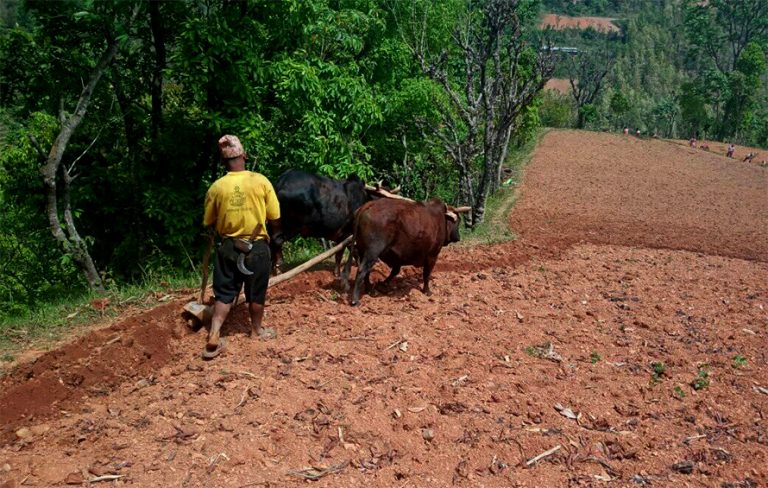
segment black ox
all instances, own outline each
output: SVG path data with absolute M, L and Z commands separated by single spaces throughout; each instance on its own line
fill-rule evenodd
M 279 273 L 283 264 L 282 245 L 297 236 L 321 238 L 339 242 L 352 234 L 353 217 L 356 210 L 371 199 L 364 182 L 354 175 L 344 180 L 336 180 L 299 170 L 291 169 L 281 175 L 274 186 L 280 204 L 281 214 L 279 229 L 271 229 L 271 249 L 275 272 Z M 344 248 L 336 256 L 335 275 L 339 275 Z

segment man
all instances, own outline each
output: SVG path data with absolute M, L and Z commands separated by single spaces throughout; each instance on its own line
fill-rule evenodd
M 211 327 L 203 356 L 207 359 L 217 356 L 221 351 L 220 329 L 241 289 L 245 283 L 245 296 L 248 303 L 251 325 L 249 335 L 255 334 L 265 340 L 275 336 L 275 331 L 262 325 L 266 295 L 271 265 L 271 258 L 268 244 L 267 221 L 276 226 L 280 217 L 279 203 L 271 182 L 262 175 L 245 169 L 246 154 L 239 139 L 232 135 L 224 135 L 218 142 L 221 159 L 226 166 L 228 173 L 214 182 L 208 190 L 205 202 L 204 225 L 213 227 L 223 240 L 216 252 L 213 282 L 215 301 Z M 241 263 L 251 274 L 247 274 L 237 265 L 241 253 L 246 255 Z
M 734 144 L 730 143 L 729 143 L 727 147 L 727 157 L 732 158 L 733 158 L 735 150 L 735 148 Z

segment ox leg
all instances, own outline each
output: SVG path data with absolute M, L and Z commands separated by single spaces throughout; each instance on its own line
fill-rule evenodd
M 401 269 L 401 265 L 397 265 L 393 267 L 392 268 L 388 276 L 383 282 L 382 284 L 385 286 L 389 286 L 392 281 L 399 273 Z
M 283 259 L 283 248 L 282 244 L 275 244 L 273 243 L 271 251 L 272 253 L 273 261 L 272 274 L 277 275 L 282 273 Z
M 422 290 L 424 294 L 430 296 L 432 293 L 429 287 L 429 282 L 431 275 L 431 273 L 436 263 L 436 258 L 431 258 L 426 261 L 423 271 L 423 290 Z
M 368 277 L 369 273 L 377 258 L 371 258 L 366 256 L 360 261 L 355 281 L 355 284 L 352 296 L 351 305 L 355 306 L 359 305 L 360 295 L 360 289 L 364 281 L 367 286 L 369 284 Z
M 340 251 L 335 254 L 335 261 L 334 276 L 337 277 L 341 277 L 341 262 L 343 258 L 346 248 L 342 248 Z
M 354 258 L 354 247 L 350 245 L 349 250 L 349 255 L 344 267 L 342 274 L 340 278 L 342 288 L 345 293 L 348 293 L 350 289 L 349 280 L 350 275 L 351 271 L 352 262 Z

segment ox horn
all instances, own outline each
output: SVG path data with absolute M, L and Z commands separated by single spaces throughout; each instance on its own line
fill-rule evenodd
M 472 208 L 473 207 L 468 206 L 464 206 L 462 207 L 458 207 L 454 209 L 454 212 L 459 213 L 467 213 L 471 212 Z
M 366 190 L 378 195 L 386 198 L 404 200 L 413 202 L 414 200 L 393 193 L 382 188 L 376 188 L 366 184 Z
M 458 221 L 458 215 L 455 213 L 451 211 L 447 211 L 446 214 L 447 217 L 453 221 L 456 222 Z

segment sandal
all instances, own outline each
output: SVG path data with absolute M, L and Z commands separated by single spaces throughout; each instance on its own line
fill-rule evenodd
M 267 327 L 263 327 L 259 334 L 258 335 L 260 339 L 267 340 L 274 339 L 277 335 L 275 330 L 272 328 Z
M 221 338 L 218 346 L 213 350 L 209 350 L 207 345 L 202 353 L 202 358 L 205 360 L 209 360 L 214 358 L 221 354 L 226 348 L 226 338 Z

